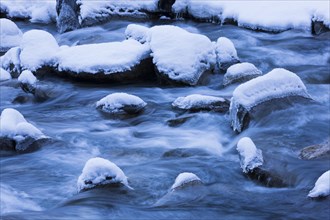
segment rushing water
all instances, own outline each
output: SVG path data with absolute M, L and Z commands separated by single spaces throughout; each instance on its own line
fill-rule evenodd
M 181 126 L 169 127 L 166 121 L 180 115 L 171 108 L 171 103 L 175 98 L 195 93 L 219 96 L 230 97 L 236 86 L 231 86 L 225 89 L 221 87 L 222 75 L 213 75 L 207 85 L 195 87 L 180 87 L 162 86 L 155 83 L 117 85 L 79 83 L 61 79 L 42 79 L 43 83 L 50 87 L 54 97 L 43 103 L 12 104 L 12 100 L 17 96 L 24 93 L 21 89 L 1 82 L 1 110 L 8 107 L 16 108 L 31 122 L 56 141 L 35 152 L 27 154 L 1 156 L 1 215 L 3 219 L 195 219 L 325 219 L 330 217 L 330 198 L 319 201 L 308 199 L 307 194 L 321 174 L 330 168 L 329 158 L 306 161 L 298 158 L 299 150 L 309 145 L 320 143 L 328 138 L 330 129 L 330 87 L 330 51 L 329 38 L 316 37 L 301 31 L 289 31 L 278 34 L 256 32 L 232 26 L 221 26 L 214 24 L 178 21 L 173 23 L 192 32 L 206 34 L 212 41 L 221 36 L 229 37 L 235 44 L 241 60 L 253 63 L 265 73 L 276 67 L 284 67 L 298 74 L 306 85 L 309 92 L 317 102 L 308 104 L 296 104 L 287 109 L 273 112 L 251 123 L 248 129 L 238 135 L 231 130 L 229 115 L 217 113 L 194 113 L 193 117 Z M 124 170 L 134 190 L 112 189 L 97 189 L 77 194 L 76 182 L 86 161 L 96 155 L 111 160 Z M 249 136 L 263 152 L 267 168 L 285 178 L 291 185 L 286 188 L 266 188 L 251 181 L 242 175 L 235 143 L 243 136 Z M 103 25 L 86 28 L 59 35 L 54 26 L 36 25 L 24 22 L 18 22 L 19 27 L 24 31 L 36 28 L 49 31 L 56 37 L 59 43 L 69 45 L 123 40 L 125 28 L 131 22 L 114 20 Z M 137 117 L 117 120 L 106 118 L 95 109 L 95 102 L 112 92 L 127 92 L 138 96 L 148 103 L 146 111 Z M 180 172 L 193 172 L 201 178 L 205 185 L 175 194 L 167 192 Z M 143 23 L 151 26 L 159 23 Z

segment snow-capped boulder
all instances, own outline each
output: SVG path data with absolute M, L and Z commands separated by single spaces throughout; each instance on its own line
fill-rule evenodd
M 40 130 L 25 120 L 24 116 L 16 110 L 11 108 L 7 108 L 2 111 L 0 118 L 0 125 L 1 129 L 0 134 L 0 142 L 1 150 L 13 150 L 19 152 L 28 152 L 36 149 L 40 147 L 46 137 Z
M 103 98 L 96 103 L 97 108 L 106 113 L 115 114 L 136 114 L 141 112 L 147 104 L 146 102 L 145 102 L 140 98 L 136 96 L 125 93 L 113 93 Z
M 263 165 L 263 159 L 262 152 L 259 148 L 258 150 L 255 145 L 251 139 L 247 137 L 243 137 L 238 141 L 237 146 L 237 150 L 239 153 L 240 157 L 241 167 L 244 173 L 247 173 L 252 170 Z
M 249 119 L 249 111 L 255 107 L 261 104 L 271 100 L 284 98 L 289 97 L 301 97 L 306 99 L 310 99 L 310 95 L 308 93 L 304 84 L 299 77 L 295 74 L 287 70 L 281 68 L 277 68 L 266 74 L 262 76 L 258 77 L 240 85 L 234 90 L 230 105 L 230 114 L 232 122 L 232 126 L 234 131 L 241 132 L 243 127 L 247 126 L 245 122 Z
M 175 191 L 186 187 L 189 186 L 197 185 L 202 184 L 202 182 L 200 178 L 196 175 L 192 173 L 186 172 L 182 173 L 180 173 L 176 178 L 174 183 L 171 188 L 171 191 Z
M 330 170 L 328 170 L 319 177 L 315 183 L 315 185 L 313 189 L 309 192 L 308 197 L 314 198 L 321 197 L 325 197 L 329 195 L 330 193 Z
M 193 111 L 204 111 L 202 110 L 208 111 L 225 112 L 229 110 L 229 106 L 230 102 L 224 98 L 212 96 L 196 94 L 192 94 L 185 97 L 180 97 L 175 100 L 172 104 L 173 107 L 179 109 Z
M 303 159 L 309 160 L 327 156 L 330 156 L 330 137 L 328 140 L 320 144 L 313 145 L 303 148 L 300 152 L 299 156 L 302 160 Z
M 0 52 L 4 52 L 9 50 L 10 48 L 14 47 L 19 46 L 21 40 L 23 35 L 21 31 L 17 26 L 15 23 L 8 19 L 3 18 L 1 19 L 0 20 L 0 43 L 1 41 L 0 48 Z
M 131 189 L 132 189 L 128 184 L 127 178 L 122 170 L 115 164 L 108 160 L 98 157 L 92 158 L 87 161 L 83 169 L 81 174 L 78 179 L 77 184 L 78 192 L 85 191 L 99 186 L 114 185 L 122 184 L 126 186 Z
M 241 63 L 235 64 L 231 66 L 227 69 L 227 71 L 224 76 L 223 83 L 224 86 L 228 86 L 227 85 L 239 82 L 240 83 L 245 82 L 262 75 L 262 72 L 253 65 L 254 64 L 243 62 L 245 63 Z
M 202 75 L 207 72 L 212 70 L 214 68 L 216 59 L 214 47 L 212 43 L 207 37 L 203 35 L 190 33 L 187 31 L 179 27 L 166 25 L 167 26 L 155 26 L 150 29 L 150 45 L 152 52 L 153 60 L 158 74 L 161 79 L 175 83 L 191 85 L 196 85 L 199 81 Z
M 0 68 L 0 81 L 4 81 L 12 79 L 12 78 L 9 72 L 8 72 L 2 68 Z
M 18 82 L 19 82 L 21 87 L 25 92 L 34 94 L 35 92 L 36 87 L 37 79 L 30 70 L 24 70 L 20 75 L 18 78 Z
M 142 44 L 135 40 L 130 39 L 120 42 L 116 42 L 82 45 L 70 47 L 63 47 L 58 55 L 58 71 L 62 72 L 63 75 L 68 75 L 74 78 L 86 80 L 103 81 L 122 81 L 126 82 L 129 80 L 134 80 L 152 73 L 153 67 L 150 57 L 150 49 L 148 44 Z
M 225 37 L 219 37 L 216 43 L 216 49 L 217 65 L 220 70 L 224 71 L 226 70 L 232 65 L 240 62 L 238 57 L 236 49 L 232 41 L 229 39 Z
M 57 27 L 59 32 L 62 33 L 73 30 L 77 29 L 80 26 L 78 18 L 79 7 L 76 0 L 56 0 L 56 4 L 57 18 Z
M 1 67 L 9 72 L 10 72 L 15 76 L 19 75 L 21 67 L 20 66 L 20 54 L 21 50 L 19 47 L 15 47 L 10 49 L 4 54 L 4 55 L 0 57 L 0 63 Z
M 56 63 L 56 55 L 59 50 L 59 46 L 55 38 L 49 33 L 45 31 L 41 30 L 30 30 L 32 31 L 24 32 L 22 42 L 20 46 L 21 50 L 20 57 L 21 65 L 22 69 L 28 69 L 32 71 L 35 71 L 43 67 L 53 67 Z
M 145 26 L 134 24 L 129 24 L 126 29 L 125 32 L 126 39 L 133 39 L 143 44 L 147 42 L 149 35 L 149 28 Z

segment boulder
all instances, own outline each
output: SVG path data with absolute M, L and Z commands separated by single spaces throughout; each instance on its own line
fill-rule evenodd
M 216 50 L 217 66 L 220 71 L 225 71 L 231 66 L 235 64 L 240 62 L 238 57 L 236 49 L 232 41 L 229 39 L 225 37 L 219 37 L 216 43 Z
M 0 48 L 0 53 L 8 51 L 10 48 L 14 47 L 19 46 L 23 35 L 21 31 L 17 26 L 15 23 L 10 20 L 5 18 L 1 18 L 0 21 L 0 43 L 1 41 Z
M 315 185 L 313 189 L 309 192 L 308 197 L 313 198 L 317 198 L 326 197 L 330 195 L 330 170 L 328 170 L 319 177 L 315 183 Z
M 56 0 L 57 23 L 58 32 L 63 33 L 69 31 L 71 31 L 79 28 L 80 26 L 78 17 L 79 15 L 79 7 L 76 0 Z
M 310 160 L 328 156 L 330 156 L 330 139 L 328 139 L 328 140 L 320 144 L 313 145 L 303 148 L 300 152 L 299 156 L 301 159 Z
M 170 13 L 172 10 L 172 6 L 175 2 L 175 0 L 159 0 L 158 3 L 158 7 L 159 11 L 164 12 Z
M 0 82 L 3 81 L 4 81 L 12 79 L 11 74 L 7 71 L 2 68 L 0 68 Z
M 28 70 L 24 70 L 20 75 L 18 78 L 18 83 L 19 81 L 20 85 L 24 92 L 28 93 L 35 94 L 37 79 L 33 74 L 32 72 Z
M 196 175 L 192 173 L 186 172 L 182 173 L 180 173 L 176 178 L 174 183 L 171 188 L 171 191 L 175 191 L 178 190 L 191 186 L 198 185 L 202 184 L 202 182 L 200 178 Z
M 241 63 L 235 64 L 229 67 L 224 75 L 223 84 L 225 86 L 235 83 L 241 83 L 245 82 L 262 75 L 262 72 L 253 65 L 254 64 L 243 62 L 245 63 Z
M 320 35 L 322 34 L 330 31 L 330 28 L 325 25 L 324 22 L 318 21 L 312 21 L 312 29 L 311 27 L 312 34 L 316 35 Z

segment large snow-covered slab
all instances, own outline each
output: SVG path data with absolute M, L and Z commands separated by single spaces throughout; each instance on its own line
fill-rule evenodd
M 21 31 L 17 26 L 15 23 L 8 19 L 2 18 L 4 19 L 0 19 L 0 52 L 4 52 L 8 50 L 13 47 L 19 46 L 21 40 L 23 35 Z
M 150 29 L 150 46 L 152 51 L 153 61 L 161 77 L 167 80 L 190 85 L 196 85 L 203 73 L 209 71 L 214 67 L 216 58 L 214 47 L 212 43 L 207 37 L 203 35 L 190 33 L 184 29 L 174 26 L 169 26 L 155 26 Z
M 308 197 L 314 198 L 319 197 L 325 197 L 329 195 L 330 193 L 330 170 L 328 170 L 320 176 L 317 180 L 313 189 L 309 192 Z

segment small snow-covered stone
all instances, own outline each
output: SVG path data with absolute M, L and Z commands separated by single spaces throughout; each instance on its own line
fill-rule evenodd
M 37 80 L 37 79 L 33 74 L 32 72 L 28 70 L 24 70 L 20 75 L 18 78 L 18 81 L 21 83 L 33 85 L 36 84 Z
M 240 159 L 241 167 L 244 173 L 247 173 L 252 170 L 263 165 L 263 159 L 262 152 L 259 148 L 258 150 L 255 145 L 251 139 L 247 137 L 243 137 L 238 141 L 237 146 L 237 151 L 238 151 L 240 155 Z
M 253 65 L 254 64 L 243 62 L 245 63 L 241 63 L 235 64 L 233 65 L 228 68 L 226 73 L 225 73 L 223 81 L 223 85 L 226 86 L 230 84 L 240 82 L 244 82 L 252 79 L 262 75 L 262 72 Z
M 189 185 L 200 184 L 202 183 L 201 179 L 196 175 L 192 173 L 186 172 L 182 173 L 180 173 L 176 178 L 174 183 L 171 188 L 172 191 L 179 190 L 177 189 L 183 188 Z
M 0 68 L 0 81 L 4 81 L 12 79 L 11 74 L 2 68 Z
M 330 170 L 328 170 L 320 176 L 317 180 L 313 189 L 309 192 L 308 197 L 314 198 L 319 197 L 325 197 L 329 195 L 330 193 Z
M 0 48 L 0 52 L 4 52 L 13 47 L 19 46 L 20 42 L 22 38 L 22 33 L 15 23 L 8 19 L 3 18 L 1 19 L 0 20 L 0 43 L 1 41 Z
M 73 30 L 77 29 L 80 26 L 78 16 L 79 11 L 79 7 L 76 0 L 57 0 L 56 2 L 57 20 L 57 27 L 59 32 L 62 33 Z
M 101 185 L 122 184 L 126 186 L 131 189 L 131 188 L 128 184 L 127 178 L 122 170 L 115 164 L 108 160 L 98 157 L 92 158 L 87 161 L 82 171 L 82 173 L 79 177 L 77 183 L 78 192 L 94 188 Z
M 147 104 L 140 98 L 136 96 L 125 93 L 113 93 L 103 98 L 96 103 L 97 108 L 99 108 L 104 112 L 114 114 L 121 114 L 123 113 L 132 114 L 140 113 Z
M 143 44 L 144 43 L 146 42 L 149 36 L 148 31 L 149 33 L 149 28 L 141 25 L 133 24 L 129 24 L 131 25 L 128 25 L 125 31 L 125 35 L 127 39 L 133 39 Z
M 232 41 L 229 39 L 225 37 L 219 37 L 216 43 L 216 48 L 217 64 L 220 70 L 227 70 L 230 66 L 239 62 L 239 60 L 236 49 Z
M 20 57 L 19 58 L 21 50 L 20 47 L 14 47 L 10 49 L 4 54 L 4 55 L 0 57 L 0 64 L 2 68 L 6 70 L 16 74 L 17 76 L 20 72 L 21 67 L 20 64 L 21 64 Z
M 197 94 L 193 94 L 185 97 L 180 97 L 175 100 L 172 104 L 172 106 L 179 109 L 195 111 L 207 110 L 211 111 L 212 110 L 221 112 L 228 111 L 229 107 L 229 101 L 223 98 L 219 97 L 204 95 Z

